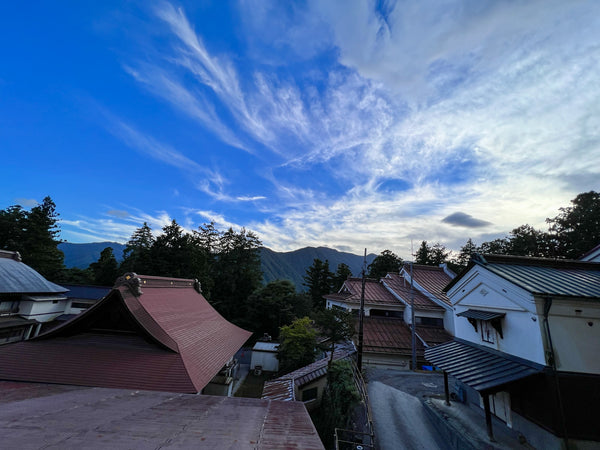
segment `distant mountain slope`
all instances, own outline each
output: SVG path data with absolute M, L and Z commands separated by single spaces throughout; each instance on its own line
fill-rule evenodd
M 65 258 L 65 267 L 70 268 L 75 267 L 85 269 L 92 263 L 98 260 L 103 249 L 109 247 L 113 248 L 113 252 L 118 262 L 120 262 L 123 258 L 123 250 L 125 249 L 125 245 L 113 242 L 81 243 L 73 243 L 63 242 L 58 245 L 59 250 L 63 251 Z
M 264 247 L 261 250 L 261 268 L 263 272 L 265 282 L 287 279 L 294 283 L 298 292 L 306 289 L 303 285 L 303 277 L 306 273 L 307 268 L 313 264 L 314 259 L 328 260 L 331 272 L 335 272 L 340 262 L 348 265 L 355 276 L 359 275 L 362 269 L 363 256 L 345 252 L 341 252 L 330 248 L 322 247 L 308 247 L 289 252 L 276 252 Z M 63 242 L 57 246 L 65 255 L 65 264 L 67 268 L 75 267 L 83 269 L 99 259 L 101 251 L 107 247 L 112 247 L 117 261 L 122 261 L 125 245 L 113 242 L 83 243 L 78 244 Z M 367 257 L 367 264 L 370 264 L 376 255 L 370 253 Z
M 295 283 L 297 291 L 302 291 L 306 289 L 303 285 L 303 277 L 306 273 L 306 269 L 313 264 L 314 259 L 327 260 L 331 271 L 335 272 L 339 263 L 344 263 L 348 265 L 355 276 L 359 275 L 362 269 L 363 261 L 363 256 L 347 253 L 324 247 L 308 247 L 289 252 L 275 252 L 267 248 L 261 248 L 261 266 L 263 271 L 265 283 L 279 279 L 287 279 Z M 370 264 L 376 255 L 370 253 L 367 257 L 367 264 Z

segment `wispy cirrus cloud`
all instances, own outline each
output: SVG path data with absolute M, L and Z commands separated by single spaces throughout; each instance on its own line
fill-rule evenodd
M 332 242 L 345 247 L 403 248 L 405 256 L 410 239 L 439 240 L 457 248 L 467 238 L 457 225 L 482 225 L 480 216 L 493 222 L 470 230 L 477 236 L 501 235 L 524 222 L 539 226 L 579 191 L 590 189 L 600 175 L 600 90 L 596 74 L 600 72 L 598 6 L 584 2 L 469 3 L 459 2 L 356 2 L 350 9 L 345 2 L 309 2 L 288 7 L 277 2 L 239 2 L 240 13 L 252 47 L 252 59 L 211 52 L 183 10 L 162 2 L 152 11 L 172 36 L 168 49 L 126 66 L 127 72 L 150 91 L 219 136 L 226 143 L 250 151 L 261 168 L 259 175 L 271 183 L 270 205 L 261 205 L 264 216 L 247 225 L 258 231 L 266 244 L 280 250 Z M 261 201 L 267 195 L 229 194 L 224 181 L 215 176 L 197 183 L 198 189 L 217 202 Z M 287 59 L 273 59 L 280 49 L 301 67 L 303 62 L 317 57 L 327 62 L 305 71 L 285 68 Z M 263 42 L 257 32 L 280 17 L 288 25 L 265 31 Z M 152 154 L 153 142 L 137 139 Z M 333 192 L 322 179 L 342 187 Z M 235 222 L 219 216 L 223 224 Z

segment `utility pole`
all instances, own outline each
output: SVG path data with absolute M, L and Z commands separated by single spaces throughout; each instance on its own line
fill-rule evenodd
M 412 360 L 412 370 L 415 371 L 417 367 L 416 352 L 416 341 L 415 322 L 414 299 L 413 276 L 413 260 L 410 264 L 411 271 L 410 275 L 411 279 L 410 288 L 410 293 L 411 315 L 411 338 Z M 411 242 L 411 252 L 412 250 L 412 240 Z
M 359 371 L 362 372 L 362 365 L 363 343 L 363 330 L 364 308 L 365 287 L 366 277 L 366 260 L 367 250 L 365 247 L 362 274 L 362 279 L 361 296 L 359 314 L 359 324 L 358 349 L 357 366 Z

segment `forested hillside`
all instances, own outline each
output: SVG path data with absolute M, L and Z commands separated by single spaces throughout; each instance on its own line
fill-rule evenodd
M 334 272 L 340 263 L 348 264 L 354 275 L 358 276 L 362 268 L 363 256 L 347 253 L 324 247 L 308 247 L 289 252 L 276 252 L 264 247 L 261 250 L 261 265 L 265 283 L 280 279 L 287 279 L 294 283 L 298 291 L 304 291 L 303 280 L 307 268 L 313 263 L 314 259 L 328 260 L 330 269 Z M 98 260 L 103 249 L 110 246 L 118 263 L 122 261 L 125 245 L 113 242 L 85 243 L 72 243 L 62 242 L 57 246 L 65 255 L 65 267 L 70 268 L 77 268 L 84 269 Z M 367 264 L 371 263 L 376 255 L 370 253 L 367 257 Z

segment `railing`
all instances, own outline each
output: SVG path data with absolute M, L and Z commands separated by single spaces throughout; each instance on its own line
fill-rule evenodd
M 364 379 L 357 367 L 353 359 L 347 358 L 350 360 L 353 374 L 353 378 L 355 386 L 361 398 L 364 414 L 364 422 L 361 431 L 335 428 L 335 450 L 346 450 L 375 449 L 375 444 L 374 429 L 373 425 L 371 409 L 368 397 L 368 393 Z

